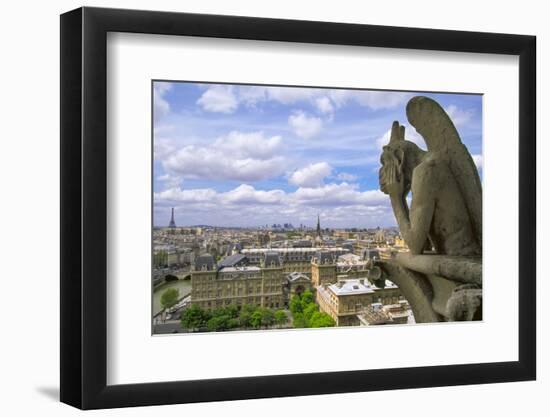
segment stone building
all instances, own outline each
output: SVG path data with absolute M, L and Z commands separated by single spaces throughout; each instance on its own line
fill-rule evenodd
M 375 303 L 385 304 L 398 303 L 401 298 L 400 290 L 393 283 L 386 281 L 386 288 L 379 288 L 371 284 L 365 279 L 351 279 L 349 280 L 342 280 L 336 283 L 320 285 L 316 289 L 316 300 L 319 305 L 320 310 L 330 315 L 335 321 L 337 326 L 352 326 L 362 324 L 359 317 L 372 309 L 371 305 Z
M 352 253 L 348 253 L 338 257 L 336 261 L 337 275 L 338 279 L 347 278 L 352 278 L 365 277 L 367 274 L 368 266 L 368 262 L 359 256 Z
M 337 280 L 337 269 L 335 257 L 333 252 L 326 250 L 319 250 L 311 260 L 311 273 L 313 286 L 316 287 L 326 284 L 335 283 Z
M 246 304 L 274 308 L 282 308 L 285 303 L 283 291 L 284 278 L 283 271 L 277 255 L 266 253 L 260 266 L 243 265 L 242 259 L 235 259 L 235 265 L 216 264 L 212 256 L 208 254 L 199 257 L 191 274 L 191 303 L 206 309 L 213 309 L 232 305 L 241 306 Z
M 311 278 L 304 274 L 299 272 L 292 272 L 286 276 L 286 284 L 285 288 L 287 297 L 287 303 L 293 295 L 300 294 L 307 290 L 311 291 L 313 290 Z
M 250 265 L 260 265 L 266 253 L 276 253 L 279 257 L 284 273 L 287 274 L 294 272 L 299 272 L 304 274 L 310 276 L 312 272 L 312 267 L 311 262 L 313 257 L 319 252 L 319 248 L 307 247 L 297 247 L 295 248 L 253 248 L 241 250 L 241 253 L 247 257 Z M 323 249 L 323 251 L 328 252 L 335 258 L 349 252 L 342 248 L 336 247 Z

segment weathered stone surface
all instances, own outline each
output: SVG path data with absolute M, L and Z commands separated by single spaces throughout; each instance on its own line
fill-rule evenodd
M 433 288 L 428 279 L 423 275 L 402 267 L 396 263 L 391 261 L 383 261 L 378 263 L 384 272 L 399 288 L 404 297 L 406 298 L 411 306 L 415 319 L 416 323 L 424 323 L 444 321 L 444 316 L 436 312 L 432 306 L 432 302 L 434 297 Z
M 481 286 L 482 282 L 482 264 L 481 257 L 465 257 L 441 255 L 434 254 L 414 255 L 407 253 L 397 253 L 396 260 L 398 264 L 404 267 L 423 274 L 440 276 L 463 283 L 472 283 Z
M 456 287 L 447 302 L 446 309 L 446 315 L 450 321 L 465 321 L 482 320 L 482 290 L 469 284 Z
M 407 116 L 410 123 L 426 141 L 428 152 L 424 151 L 412 142 L 405 140 L 405 130 L 397 121 L 393 123 L 390 141 L 384 148 L 381 156 L 380 187 L 383 192 L 389 195 L 394 213 L 403 238 L 410 249 L 410 253 L 400 253 L 393 260 L 377 262 L 378 266 L 399 286 L 413 308 L 422 317 L 416 321 L 469 320 L 478 319 L 481 303 L 482 267 L 482 194 L 480 178 L 472 158 L 462 142 L 454 125 L 449 117 L 438 103 L 428 97 L 414 97 L 407 105 Z M 412 201 L 409 208 L 406 198 L 412 191 Z M 432 249 L 431 254 L 423 254 L 427 247 Z

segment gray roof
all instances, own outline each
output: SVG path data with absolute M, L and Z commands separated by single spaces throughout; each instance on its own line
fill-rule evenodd
M 241 243 L 237 242 L 238 243 L 232 243 L 228 245 L 226 253 L 236 252 L 240 252 L 242 250 L 242 246 Z
M 239 253 L 226 257 L 218 262 L 218 268 L 227 267 L 243 266 L 244 265 L 248 263 L 248 258 L 244 255 Z
M 202 270 L 204 269 L 209 270 L 213 270 L 214 268 L 214 259 L 212 255 L 208 254 L 202 254 L 196 259 L 195 266 L 195 270 Z
M 333 253 L 328 251 L 323 251 L 321 250 L 316 253 L 315 257 L 317 261 L 318 264 L 333 263 L 335 262 L 335 258 Z
M 264 258 L 264 263 L 265 267 L 277 266 L 277 267 L 281 265 L 280 259 L 278 253 L 276 252 L 266 252 Z

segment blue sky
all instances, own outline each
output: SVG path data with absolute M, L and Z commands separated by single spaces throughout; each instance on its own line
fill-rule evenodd
M 451 117 L 480 170 L 482 161 L 482 95 L 417 93 L 385 91 L 254 86 L 155 81 L 153 86 L 154 160 L 154 225 L 162 226 L 168 225 L 170 208 L 175 207 L 177 225 L 185 226 L 201 224 L 252 227 L 275 223 L 313 226 L 319 213 L 324 227 L 370 227 L 395 225 L 388 197 L 379 191 L 378 180 L 379 158 L 382 146 L 388 142 L 391 124 L 395 119 L 406 126 L 406 138 L 426 149 L 424 141 L 407 122 L 405 107 L 408 100 L 415 95 L 429 96 L 439 102 Z

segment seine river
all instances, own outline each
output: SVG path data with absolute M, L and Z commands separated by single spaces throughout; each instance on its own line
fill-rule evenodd
M 153 297 L 153 316 L 160 312 L 162 308 L 160 304 L 160 299 L 162 294 L 166 289 L 171 288 L 175 288 L 179 289 L 180 298 L 182 298 L 190 293 L 191 289 L 191 282 L 188 278 L 188 280 L 182 280 L 174 281 L 166 283 L 159 287 L 154 290 Z

